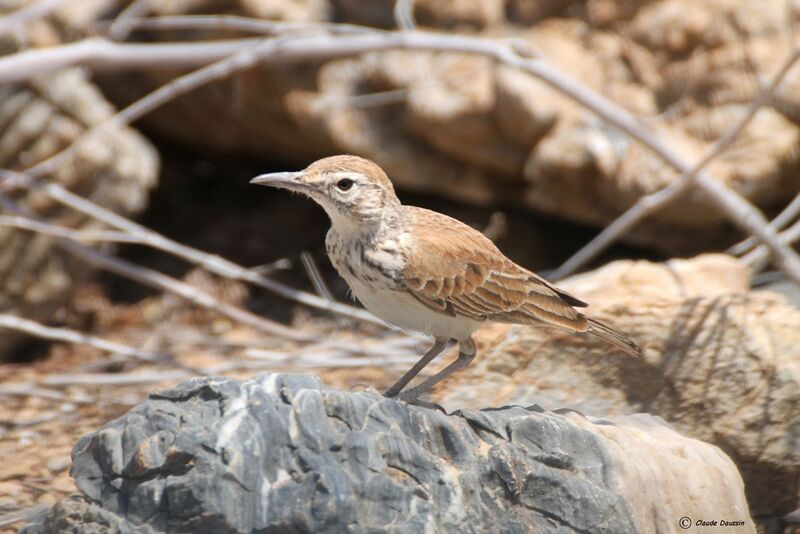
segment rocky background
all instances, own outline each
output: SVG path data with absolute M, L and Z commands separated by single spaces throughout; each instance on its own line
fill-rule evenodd
M 319 157 L 345 152 L 372 158 L 389 173 L 404 201 L 444 211 L 488 233 L 511 258 L 536 271 L 552 270 L 639 199 L 674 182 L 679 176 L 651 152 L 567 97 L 525 73 L 483 58 L 453 53 L 392 51 L 252 68 L 203 86 L 147 114 L 142 120 L 80 144 L 74 157 L 43 178 L 177 241 L 247 266 L 261 266 L 269 278 L 311 292 L 328 289 L 336 300 L 347 301 L 346 288 L 324 257 L 325 215 L 309 202 L 277 192 L 253 191 L 245 183 L 259 172 L 300 168 Z M 703 194 L 693 190 L 635 227 L 588 271 L 560 284 L 592 305 L 591 312 L 641 340 L 646 356 L 635 361 L 586 339 L 517 326 L 497 325 L 478 333 L 479 355 L 472 367 L 444 384 L 432 395 L 451 415 L 420 411 L 422 420 L 455 426 L 464 443 L 490 442 L 463 421 L 525 418 L 517 408 L 480 412 L 505 406 L 543 406 L 528 417 L 554 422 L 559 443 L 541 454 L 567 454 L 577 466 L 588 459 L 568 447 L 578 427 L 607 449 L 631 448 L 630 459 L 658 455 L 673 494 L 717 495 L 719 506 L 692 512 L 711 516 L 747 500 L 744 532 L 789 530 L 800 503 L 800 361 L 797 287 L 778 272 L 763 272 L 723 251 L 744 237 Z M 149 350 L 167 357 L 151 363 L 0 327 L 0 453 L 0 528 L 47 528 L 75 514 L 124 522 L 143 510 L 113 510 L 102 495 L 119 490 L 79 482 L 87 468 L 114 479 L 116 466 L 82 464 L 79 445 L 70 478 L 70 451 L 80 437 L 135 408 L 100 434 L 118 431 L 137 417 L 153 435 L 175 430 L 151 421 L 152 391 L 197 376 L 225 375 L 242 381 L 261 371 L 312 371 L 329 388 L 350 391 L 350 396 L 329 391 L 313 380 L 292 385 L 341 402 L 380 403 L 370 388 L 385 388 L 426 346 L 424 341 L 349 317 L 325 313 L 141 246 L 100 244 L 97 249 L 173 277 L 223 303 L 281 322 L 317 341 L 309 345 L 262 331 L 96 268 L 63 248 L 52 235 L 0 225 L 0 312 Z M 641 118 L 651 131 L 677 148 L 688 162 L 696 161 L 747 112 L 760 89 L 794 50 L 795 4 L 784 0 L 643 1 L 413 0 L 411 12 L 419 30 L 516 39 L 536 55 Z M 0 168 L 23 171 L 69 146 L 114 113 L 189 70 L 165 65 L 140 69 L 74 68 L 44 74 L 0 88 Z M 121 12 L 140 16 L 223 15 L 297 23 L 346 23 L 397 30 L 393 0 L 205 0 L 133 2 L 85 0 L 53 4 L 53 11 L 0 33 L 0 50 L 6 55 L 105 35 Z M 772 217 L 800 191 L 798 69 L 793 69 L 729 149 L 711 162 L 707 171 Z M 3 185 L 0 192 L 49 223 L 73 230 L 105 230 L 109 227 L 62 205 L 42 191 Z M 656 508 L 627 494 L 628 511 L 607 514 L 609 532 L 674 529 L 682 511 Z M 132 30 L 123 40 L 146 43 L 235 39 L 253 34 L 210 28 L 187 30 Z M 432 450 L 425 462 L 457 466 L 464 480 L 493 480 L 503 465 L 479 473 L 467 470 L 453 451 Z M 506 512 L 528 521 L 524 495 L 539 495 L 541 486 L 525 486 L 513 504 L 498 498 L 478 515 Z M 725 491 L 680 474 L 697 473 L 705 457 L 724 464 Z M 636 479 L 637 466 L 602 480 L 610 494 Z M 497 451 L 530 459 L 531 452 L 511 439 L 490 440 Z M 453 499 L 454 484 L 419 517 L 444 522 L 439 506 Z M 574 531 L 586 530 L 589 519 L 550 507 Z M 343 475 L 354 494 L 368 490 L 354 471 Z M 6 0 L 0 8 L 7 15 L 31 4 L 22 0 Z M 625 429 L 618 435 L 595 422 L 607 418 Z M 625 463 L 610 453 L 601 460 L 613 470 Z M 83 499 L 46 507 L 79 490 Z M 350 509 L 362 526 L 377 519 Z M 102 454 L 130 454 L 106 444 Z M 663 418 L 655 427 L 646 419 L 639 412 Z M 681 464 L 679 448 L 696 463 Z M 576 410 L 584 415 L 564 416 L 559 409 Z M 208 464 L 209 478 L 224 467 Z

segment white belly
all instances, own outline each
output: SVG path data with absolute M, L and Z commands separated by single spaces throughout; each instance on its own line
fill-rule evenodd
M 365 238 L 353 239 L 345 238 L 331 230 L 326 239 L 327 252 L 334 266 L 348 284 L 354 296 L 374 315 L 387 322 L 402 329 L 425 333 L 441 340 L 455 339 L 460 341 L 468 339 L 483 323 L 469 319 L 454 317 L 434 311 L 421 303 L 401 288 L 397 280 L 403 270 L 402 255 L 388 252 L 387 249 L 397 249 L 402 247 L 402 235 L 395 240 L 384 240 L 383 247 L 364 248 L 363 243 L 369 241 Z M 377 269 L 374 265 L 382 265 L 383 269 Z
M 482 323 L 469 319 L 450 316 L 436 312 L 425 306 L 408 294 L 400 291 L 373 287 L 362 284 L 357 280 L 349 277 L 345 277 L 355 297 L 372 313 L 383 320 L 400 328 L 424 333 L 440 339 L 447 339 L 466 340 L 476 330 L 481 327 Z

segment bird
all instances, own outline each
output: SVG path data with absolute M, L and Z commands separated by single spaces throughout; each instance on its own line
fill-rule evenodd
M 261 174 L 249 183 L 284 189 L 305 195 L 320 205 L 330 218 L 331 226 L 325 238 L 326 251 L 332 264 L 364 307 L 380 319 L 404 330 L 419 332 L 433 337 L 434 345 L 404 375 L 385 391 L 385 396 L 412 403 L 445 378 L 469 366 L 477 352 L 472 333 L 491 322 L 554 327 L 577 333 L 588 333 L 633 356 L 641 356 L 642 350 L 636 341 L 578 310 L 589 305 L 506 257 L 493 242 L 477 230 L 458 220 L 434 211 L 401 203 L 387 174 L 373 161 L 354 155 L 336 155 L 315 161 L 302 171 Z M 455 341 L 460 346 L 457 358 L 442 370 L 413 387 L 405 388 L 426 366 Z

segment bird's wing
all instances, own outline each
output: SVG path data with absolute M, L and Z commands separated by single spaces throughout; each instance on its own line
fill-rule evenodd
M 478 231 L 450 217 L 420 208 L 405 207 L 413 221 L 414 245 L 407 257 L 403 277 L 405 288 L 413 297 L 430 308 L 441 313 L 470 318 L 476 320 L 525 324 L 544 323 L 584 332 L 588 327 L 587 321 L 573 306 L 587 306 L 584 302 L 554 287 L 538 276 L 517 265 L 503 255 L 491 241 Z

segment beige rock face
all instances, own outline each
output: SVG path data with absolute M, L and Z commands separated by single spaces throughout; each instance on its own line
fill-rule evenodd
M 600 435 L 610 456 L 610 476 L 614 479 L 619 492 L 636 519 L 638 533 L 676 532 L 683 523 L 679 523 L 684 516 L 692 519 L 692 526 L 698 520 L 727 520 L 733 525 L 725 528 L 733 532 L 750 533 L 756 531 L 750 515 L 741 477 L 734 462 L 718 448 L 675 432 L 658 418 L 645 414 L 612 417 L 608 419 L 612 424 L 597 424 L 574 412 L 564 414 L 570 421 L 587 430 Z
M 348 152 L 370 157 L 386 168 L 401 189 L 436 193 L 460 201 L 483 205 L 516 205 L 595 226 L 605 225 L 640 198 L 676 180 L 676 173 L 649 152 L 568 99 L 529 76 L 479 58 L 450 54 L 388 52 L 300 65 L 256 69 L 191 93 L 146 119 L 161 134 L 195 148 L 279 158 L 300 166 L 325 155 Z M 414 14 L 420 27 L 523 39 L 545 60 L 638 116 L 693 163 L 746 112 L 747 104 L 790 51 L 785 32 L 793 12 L 780 0 L 753 3 L 745 0 L 710 0 L 548 2 L 455 0 L 415 0 Z M 796 68 L 776 95 L 773 108 L 762 111 L 733 147 L 709 167 L 710 173 L 762 208 L 779 209 L 800 189 L 798 153 L 798 72 Z M 394 28 L 393 1 L 333 0 L 278 2 L 199 0 L 180 2 L 152 1 L 153 13 L 225 13 L 297 21 L 332 20 Z M 691 194 L 650 217 L 626 238 L 673 254 L 696 250 L 734 237 L 723 216 L 701 194 Z M 156 71 L 105 78 L 103 86 L 118 102 L 128 102 L 176 76 L 175 72 Z M 152 39 L 173 39 L 169 32 L 158 32 Z M 213 33 L 196 33 L 197 38 L 213 37 Z
M 762 291 L 748 292 L 747 270 L 725 256 L 711 255 L 659 265 L 642 262 L 616 262 L 602 269 L 564 282 L 562 286 L 591 304 L 590 313 L 638 339 L 645 349 L 644 358 L 636 360 L 614 351 L 591 338 L 574 336 L 527 327 L 499 325 L 478 333 L 479 355 L 472 366 L 443 385 L 436 396 L 448 409 L 538 403 L 546 408 L 565 407 L 600 416 L 645 412 L 660 416 L 686 435 L 718 445 L 736 462 L 744 478 L 753 516 L 786 513 L 797 508 L 800 473 L 800 413 L 796 409 L 800 402 L 800 312 L 777 294 Z

